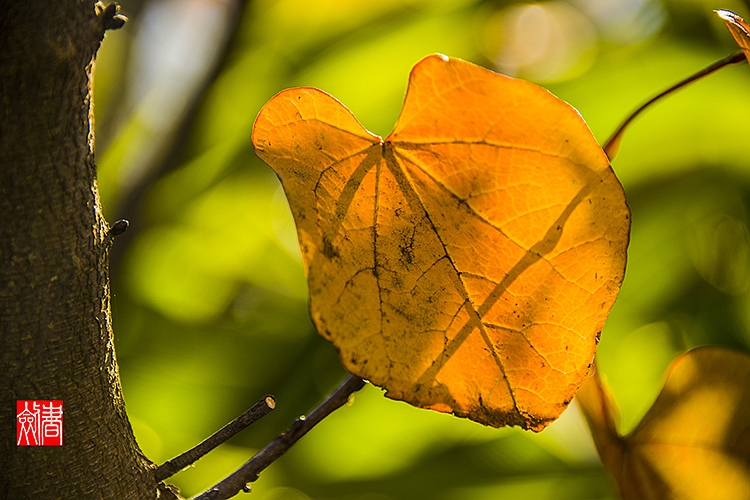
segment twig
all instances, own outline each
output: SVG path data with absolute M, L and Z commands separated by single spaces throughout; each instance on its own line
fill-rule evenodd
M 200 459 L 215 448 L 243 430 L 247 427 L 272 411 L 276 405 L 276 401 L 273 396 L 267 395 L 239 416 L 196 446 L 159 466 L 155 472 L 156 481 L 161 481 L 171 476 Z
M 744 53 L 741 51 L 732 54 L 714 63 L 698 72 L 675 84 L 646 102 L 629 115 L 612 135 L 604 144 L 603 149 L 611 161 L 617 153 L 621 136 L 628 125 L 643 111 L 655 102 L 675 91 L 692 82 L 710 74 L 728 65 L 739 63 L 746 59 Z
M 286 432 L 279 435 L 264 448 L 233 473 L 211 488 L 196 496 L 191 500 L 224 500 L 232 497 L 240 491 L 249 491 L 249 483 L 258 479 L 258 474 L 286 452 L 294 444 L 317 424 L 334 411 L 344 405 L 349 399 L 350 395 L 363 387 L 365 383 L 361 378 L 351 375 L 306 417 L 302 416 L 293 422 Z

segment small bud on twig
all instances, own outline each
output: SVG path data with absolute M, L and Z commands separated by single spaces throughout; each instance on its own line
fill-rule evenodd
M 129 225 L 129 221 L 125 219 L 120 219 L 115 222 L 109 229 L 109 235 L 113 237 L 117 236 L 123 233 L 128 229 Z

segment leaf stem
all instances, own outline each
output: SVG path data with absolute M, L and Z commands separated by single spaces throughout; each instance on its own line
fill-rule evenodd
M 196 446 L 159 466 L 155 471 L 155 477 L 157 481 L 162 481 L 195 462 L 214 449 L 247 427 L 272 411 L 276 405 L 276 401 L 273 396 L 267 395 L 239 416 Z
M 714 63 L 668 88 L 643 104 L 629 115 L 605 143 L 603 149 L 611 161 L 617 152 L 622 134 L 628 125 L 642 112 L 657 101 L 675 91 L 728 65 L 739 63 L 746 59 L 743 52 L 739 51 L 728 56 Z
M 334 411 L 342 406 L 348 401 L 351 394 L 361 389 L 365 383 L 362 379 L 351 374 L 340 386 L 327 396 L 325 400 L 312 410 L 308 416 L 302 416 L 294 421 L 287 430 L 276 437 L 264 448 L 233 473 L 206 491 L 196 496 L 191 500 L 223 500 L 232 497 L 240 491 L 249 491 L 249 483 L 257 480 L 258 474 L 286 452 L 294 444 L 317 424 Z

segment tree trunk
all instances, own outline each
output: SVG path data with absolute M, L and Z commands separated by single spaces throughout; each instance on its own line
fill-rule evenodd
M 111 240 L 99 203 L 93 152 L 93 128 L 91 112 L 91 74 L 94 58 L 106 27 L 113 27 L 113 9 L 95 10 L 94 0 L 0 0 L 0 423 L 0 499 L 78 498 L 145 499 L 158 497 L 152 466 L 137 447 L 123 404 L 110 323 L 108 257 Z M 64 400 L 64 446 L 24 447 L 16 444 L 16 400 Z

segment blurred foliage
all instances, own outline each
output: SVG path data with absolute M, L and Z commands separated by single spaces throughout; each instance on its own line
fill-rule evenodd
M 737 49 L 712 9 L 725 8 L 749 18 L 750 4 L 734 0 L 577 0 L 526 3 L 496 0 L 252 0 L 121 0 L 130 22 L 120 31 L 108 33 L 98 57 L 95 80 L 95 106 L 100 190 L 108 220 L 129 218 L 132 228 L 116 240 L 113 252 L 113 308 L 116 345 L 125 397 L 138 441 L 149 458 L 160 463 L 194 445 L 269 392 L 279 398 L 276 411 L 171 480 L 189 496 L 208 487 L 240 465 L 297 417 L 310 409 L 346 375 L 333 348 L 314 332 L 307 312 L 306 287 L 290 213 L 273 173 L 253 155 L 249 137 L 256 112 L 276 91 L 293 86 L 316 86 L 338 97 L 371 131 L 386 136 L 399 113 L 410 67 L 425 54 L 441 52 L 539 82 L 577 108 L 601 142 L 630 110 L 667 86 Z M 623 432 L 632 429 L 652 403 L 662 385 L 666 367 L 675 355 L 695 345 L 715 344 L 750 350 L 750 161 L 747 156 L 750 71 L 743 65 L 726 69 L 668 98 L 637 120 L 626 135 L 614 166 L 626 189 L 634 220 L 625 284 L 602 335 L 597 361 L 621 407 Z M 494 429 L 386 399 L 370 385 L 269 468 L 253 486 L 253 498 L 380 500 L 422 498 L 476 500 L 493 498 L 606 499 L 614 497 L 576 405 L 539 436 L 514 429 Z

